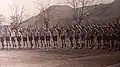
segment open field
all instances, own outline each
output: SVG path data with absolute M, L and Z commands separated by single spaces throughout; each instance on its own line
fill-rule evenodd
M 82 49 L 83 50 L 77 49 L 44 49 L 40 48 L 42 49 L 26 50 L 0 50 L 0 67 L 105 67 L 110 65 L 117 64 L 120 62 L 120 53 L 118 50 L 117 52 L 113 51 L 98 50 Z

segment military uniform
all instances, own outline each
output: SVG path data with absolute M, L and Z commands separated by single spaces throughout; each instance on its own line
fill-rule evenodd
M 17 47 L 15 43 L 15 35 L 16 37 L 15 32 L 13 29 L 11 32 L 11 39 L 13 47 L 13 48 Z
M 39 39 L 39 33 L 36 29 L 34 32 L 34 36 L 35 46 L 39 48 L 39 41 L 38 43 Z
M 100 48 L 102 44 L 102 38 L 103 34 L 102 36 L 103 33 L 102 28 L 101 30 L 101 26 L 98 30 L 97 35 L 97 49 L 101 49 Z
M 28 35 L 26 30 L 25 29 L 22 33 L 22 35 L 24 46 L 24 48 L 26 44 L 28 48 L 28 46 L 27 39 Z
M 0 39 L 2 46 L 3 49 L 5 45 L 4 44 L 4 31 L 1 30 L 0 37 Z
M 87 43 L 87 48 L 89 48 L 91 43 L 90 39 L 91 40 L 92 31 L 89 27 L 87 30 L 86 37 L 86 43 L 87 41 L 86 45 Z
M 22 38 L 21 40 L 22 35 L 20 31 L 17 31 L 16 35 L 18 44 L 18 47 L 21 48 L 21 42 Z
M 95 47 L 95 39 L 97 35 L 97 32 L 94 26 L 92 29 L 91 42 L 90 46 L 91 48 L 91 49 Z
M 66 30 L 62 29 L 61 32 L 61 36 L 60 34 L 62 43 L 62 48 L 65 47 L 66 47 L 65 40 L 66 35 L 65 37 L 66 33 Z
M 45 34 L 46 38 L 47 47 L 51 47 L 50 41 L 51 33 L 49 30 L 46 30 Z
M 57 44 L 58 38 L 58 32 L 55 28 L 52 32 L 53 40 L 54 44 L 54 48 L 58 47 L 58 42 Z
M 33 48 L 33 42 L 32 44 L 33 38 L 33 33 L 31 29 L 29 29 L 28 33 L 27 31 L 28 38 L 30 42 L 31 48 Z
M 41 44 L 42 48 L 44 44 L 45 47 L 47 47 L 45 43 L 45 31 L 42 29 L 41 28 L 40 35 Z
M 6 45 L 8 49 L 8 46 L 11 47 L 10 40 L 10 36 L 11 36 L 9 31 L 7 29 L 5 37 L 6 41 Z
M 71 48 L 75 47 L 74 46 L 73 39 L 74 35 L 74 31 L 75 30 L 71 29 L 68 31 L 69 37 L 69 39 L 71 44 Z
M 84 46 L 85 48 L 85 40 L 86 34 L 87 32 L 85 28 L 84 27 L 81 31 L 81 43 L 82 41 L 81 46 L 81 50 Z

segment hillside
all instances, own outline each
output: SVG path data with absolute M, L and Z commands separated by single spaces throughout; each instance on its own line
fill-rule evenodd
M 96 20 L 101 20 L 108 19 L 113 17 L 120 16 L 120 11 L 119 13 L 120 9 L 119 10 L 120 6 L 120 0 L 116 0 L 112 3 L 108 4 L 104 4 L 89 6 L 85 8 L 88 9 L 84 12 L 89 13 L 91 13 L 90 17 L 89 15 L 90 19 L 87 18 L 89 17 L 84 17 L 84 20 L 86 20 L 85 24 L 86 23 L 93 23 L 91 22 L 98 23 L 100 22 L 93 22 Z M 51 21 L 50 19 L 50 24 L 51 26 L 55 26 L 56 24 L 59 25 L 63 26 L 64 25 L 68 25 L 75 24 L 75 22 L 70 22 L 73 17 L 72 17 L 73 15 L 72 8 L 66 5 L 55 5 L 48 8 L 49 9 L 55 6 L 55 7 L 50 13 L 50 14 L 52 17 Z M 32 17 L 29 19 L 25 21 L 21 24 L 21 27 L 27 27 L 31 25 L 37 27 L 45 27 L 45 24 L 43 22 L 43 18 L 41 14 L 37 14 L 39 15 Z
M 48 8 L 49 9 L 51 8 L 54 7 L 52 11 L 50 11 L 50 14 L 52 18 L 51 17 L 50 24 L 51 26 L 55 26 L 57 24 L 65 24 L 65 22 L 63 22 L 67 19 L 65 18 L 71 18 L 72 10 L 72 8 L 68 6 L 64 5 L 55 5 Z M 39 27 L 44 27 L 45 26 L 43 20 L 42 14 L 38 14 L 37 16 L 34 16 L 29 19 L 25 21 L 21 24 L 22 27 L 31 25 Z

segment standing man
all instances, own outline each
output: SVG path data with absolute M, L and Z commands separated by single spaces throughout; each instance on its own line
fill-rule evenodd
M 78 27 L 76 25 L 75 32 L 75 36 L 74 34 L 75 38 L 76 48 L 79 48 L 80 47 L 79 38 L 80 40 L 80 35 L 79 34 L 81 33 Z
M 30 45 L 31 50 L 33 47 L 33 43 L 32 42 L 33 38 L 33 34 L 32 29 L 29 29 L 27 33 L 28 34 L 28 38 L 31 46 Z
M 103 32 L 101 26 L 98 28 L 97 35 L 97 49 L 100 49 L 102 44 L 102 38 L 103 34 L 102 36 Z
M 13 47 L 14 48 L 16 48 L 17 47 L 15 43 L 15 30 L 12 30 L 11 33 L 11 39 Z
M 6 42 L 6 44 L 7 48 L 11 48 L 10 40 L 10 36 L 11 36 L 10 32 L 7 28 L 6 32 L 6 36 L 5 34 L 6 38 L 5 36 Z
M 18 44 L 19 50 L 21 47 L 21 39 L 22 35 L 20 31 L 18 30 L 16 34 Z
M 35 45 L 38 49 L 39 47 L 39 41 L 38 43 L 39 39 L 39 35 L 38 37 L 39 34 L 37 29 L 35 29 L 34 32 L 34 37 Z
M 51 34 L 50 30 L 46 30 L 45 34 L 46 38 L 46 41 L 47 47 L 51 48 L 49 47 L 51 47 L 50 40 Z
M 66 47 L 65 41 L 65 37 L 66 31 L 64 28 L 61 28 L 61 36 L 60 34 L 61 37 L 62 45 L 61 49 L 62 48 Z
M 47 47 L 45 43 L 45 31 L 46 30 L 42 29 L 40 31 L 40 37 L 41 43 L 41 47 L 45 47 L 46 48 Z
M 82 50 L 85 45 L 85 40 L 86 34 L 87 32 L 85 28 L 83 27 L 81 30 L 81 43 L 82 41 L 81 46 L 81 48 Z
M 73 39 L 74 35 L 74 31 L 73 28 L 69 28 L 71 29 L 68 31 L 70 43 L 71 43 L 71 48 L 75 47 L 74 46 Z
M 0 33 L 0 40 L 2 45 L 2 49 L 6 48 L 3 46 L 5 46 L 4 43 L 4 35 L 5 35 L 3 30 L 1 30 Z
M 113 47 L 112 48 L 114 38 L 113 37 L 114 30 L 111 26 L 109 29 L 109 36 L 110 40 L 109 49 L 110 51 Z
M 58 47 L 58 31 L 54 28 L 53 27 L 52 36 L 53 36 L 54 48 Z
M 22 34 L 23 42 L 24 47 L 23 45 L 24 49 L 26 44 L 28 49 L 27 37 L 28 35 L 27 36 L 27 31 L 25 30 L 23 30 Z
M 91 34 L 92 36 L 92 31 L 89 26 L 88 26 L 86 30 L 87 31 L 86 34 L 86 44 L 87 48 L 89 48 L 91 43 L 90 40 Z
M 119 46 L 119 29 L 117 27 L 115 30 L 115 45 L 114 49 L 117 50 L 118 50 Z
M 108 45 L 107 44 L 107 34 L 108 34 L 107 30 L 107 26 L 104 26 L 103 39 L 103 45 L 104 43 L 103 47 L 104 45 L 103 49 L 107 49 Z
M 91 48 L 92 50 L 95 46 L 95 41 L 97 34 L 97 30 L 95 26 L 93 26 L 92 29 L 91 42 L 91 46 L 90 44 Z

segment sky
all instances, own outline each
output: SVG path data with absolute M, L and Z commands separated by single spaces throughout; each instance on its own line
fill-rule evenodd
M 6 19 L 7 18 L 8 19 L 11 14 L 11 10 L 10 7 L 13 7 L 15 5 L 20 6 L 18 7 L 24 6 L 25 10 L 25 14 L 30 17 L 38 14 L 39 12 L 36 7 L 36 4 L 35 6 L 34 0 L 0 0 L 0 14 L 4 15 Z M 52 4 L 64 4 L 66 1 L 67 0 L 52 0 Z M 115 0 L 96 0 L 97 3 L 98 1 L 106 4 L 109 3 L 113 2 Z M 50 0 L 40 0 L 42 4 L 43 3 L 44 4 L 48 2 Z

